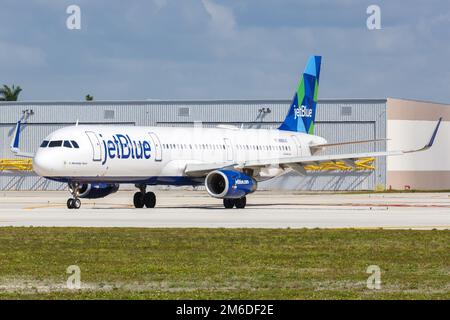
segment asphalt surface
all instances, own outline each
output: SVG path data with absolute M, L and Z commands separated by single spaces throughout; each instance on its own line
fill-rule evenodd
M 221 200 L 209 197 L 205 191 L 188 191 L 184 190 L 168 191 L 157 190 L 157 207 L 152 209 L 135 209 L 132 205 L 133 191 L 118 192 L 103 199 L 92 200 L 82 199 L 82 207 L 78 210 L 70 210 L 66 208 L 66 201 L 69 196 L 68 192 L 0 192 L 0 226 L 62 226 L 97 227 L 200 227 L 223 228 L 370 228 L 403 229 L 450 229 L 450 193 L 349 194 L 336 194 L 328 193 L 306 194 L 283 192 L 268 192 L 260 191 L 248 196 L 246 209 L 224 209 Z

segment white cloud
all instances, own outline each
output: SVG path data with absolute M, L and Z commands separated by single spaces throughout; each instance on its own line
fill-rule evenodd
M 210 0 L 202 0 L 205 9 L 211 18 L 211 24 L 214 31 L 219 33 L 223 35 L 229 35 L 233 33 L 236 25 L 236 21 L 233 14 L 232 10 L 222 5 L 217 4 Z

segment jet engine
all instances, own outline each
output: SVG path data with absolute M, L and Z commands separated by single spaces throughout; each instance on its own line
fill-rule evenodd
M 97 183 L 92 183 L 88 184 L 82 184 L 80 187 L 79 192 L 79 196 L 80 198 L 84 198 L 93 199 L 106 197 L 108 195 L 117 192 L 119 188 L 119 184 Z
M 238 199 L 243 197 L 246 195 L 255 191 L 257 187 L 257 183 L 256 180 L 241 172 L 232 170 L 216 170 L 209 173 L 206 177 L 205 182 L 205 186 L 208 193 L 213 197 L 217 198 Z

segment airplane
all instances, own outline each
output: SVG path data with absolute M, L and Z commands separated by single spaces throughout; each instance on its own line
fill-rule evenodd
M 51 180 L 67 183 L 71 196 L 67 201 L 67 209 L 80 209 L 82 198 L 101 198 L 117 192 L 120 184 L 134 184 L 139 191 L 134 194 L 133 203 L 135 208 L 153 208 L 156 204 L 155 192 L 147 192 L 147 186 L 162 185 L 185 186 L 205 186 L 208 195 L 222 200 L 225 208 L 245 208 L 247 195 L 256 191 L 258 182 L 270 179 L 292 170 L 302 175 L 308 174 L 303 166 L 341 160 L 351 165 L 359 158 L 400 155 L 427 150 L 432 146 L 443 118 L 439 119 L 428 143 L 421 148 L 410 150 L 321 155 L 318 151 L 343 145 L 376 142 L 384 139 L 329 143 L 322 137 L 314 135 L 316 109 L 322 56 L 311 56 L 301 77 L 286 117 L 278 129 L 248 129 L 223 125 L 213 128 L 187 128 L 128 126 L 76 125 L 56 130 L 46 137 L 35 154 L 21 152 L 19 147 L 20 123 L 18 120 L 11 144 L 11 151 L 18 156 L 33 157 L 33 169 L 38 175 Z

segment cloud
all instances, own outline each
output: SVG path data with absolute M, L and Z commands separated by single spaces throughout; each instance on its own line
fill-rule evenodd
M 2 66 L 0 82 L 20 84 L 24 88 L 23 97 L 30 100 L 81 99 L 88 91 L 98 99 L 133 99 L 156 98 L 178 99 L 257 98 L 290 98 L 309 54 L 323 54 L 323 65 L 319 97 L 337 98 L 398 96 L 450 102 L 450 69 L 445 67 L 450 53 L 450 6 L 447 0 L 435 0 L 431 2 L 412 0 L 406 6 L 403 2 L 379 1 L 382 12 L 382 30 L 370 31 L 366 28 L 366 7 L 374 1 L 364 0 L 329 1 L 325 0 L 250 0 L 246 1 L 196 0 L 173 1 L 169 0 L 136 0 L 131 3 L 115 0 L 78 1 L 82 11 L 82 31 L 69 31 L 65 28 L 66 8 L 72 1 L 33 0 L 28 2 L 25 11 L 22 2 L 6 0 L 0 12 L 0 62 Z
M 236 22 L 232 10 L 222 5 L 217 4 L 210 0 L 202 0 L 205 9 L 211 18 L 211 24 L 214 31 L 223 35 L 229 35 L 233 33 L 236 25 Z

